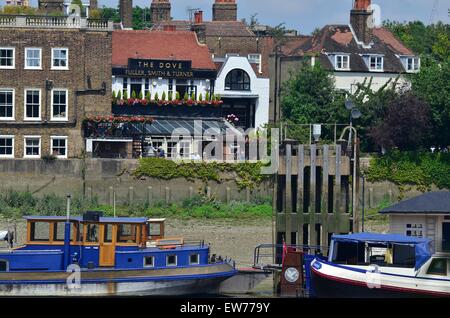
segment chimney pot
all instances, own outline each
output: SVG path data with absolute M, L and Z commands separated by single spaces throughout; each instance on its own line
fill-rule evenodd
M 203 22 L 203 11 L 199 11 L 195 12 L 195 24 L 202 24 Z

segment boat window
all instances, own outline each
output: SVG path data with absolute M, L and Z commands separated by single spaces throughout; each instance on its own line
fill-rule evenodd
M 0 272 L 3 272 L 8 271 L 9 267 L 8 269 L 9 266 L 7 265 L 9 265 L 7 260 L 0 260 Z
M 144 267 L 154 267 L 154 257 L 152 256 L 148 256 L 144 257 Z
M 166 265 L 169 266 L 177 266 L 177 256 L 175 255 L 167 255 L 166 258 Z
M 73 224 L 75 225 L 76 231 L 76 241 L 78 242 L 82 242 L 83 240 L 83 231 L 84 229 L 83 224 L 79 223 L 78 223 Z
M 157 236 L 157 237 L 161 236 L 161 227 L 160 223 L 150 223 L 149 226 L 149 236 L 154 237 L 152 236 Z
M 86 242 L 98 242 L 98 237 L 99 225 L 94 223 L 89 223 L 91 224 L 87 224 L 86 229 Z
M 136 232 L 137 226 L 134 224 L 120 224 L 118 226 L 117 241 L 121 243 L 135 243 L 137 242 L 136 237 Z
M 198 265 L 199 263 L 199 254 L 192 254 L 190 255 L 189 264 L 192 265 Z
M 415 253 L 415 248 L 414 246 L 406 245 L 394 245 L 393 260 L 393 265 L 403 267 L 407 267 L 411 268 L 415 266 L 415 262 L 416 258 Z
M 62 222 L 55 222 L 53 228 L 53 241 L 64 241 L 65 232 L 65 224 Z
M 50 235 L 50 223 L 48 222 L 31 222 L 30 227 L 30 240 L 33 241 L 49 241 Z
M 436 258 L 438 259 L 433 259 L 428 269 L 427 274 L 432 275 L 436 275 L 447 276 L 447 259 L 443 258 Z
M 364 243 L 348 242 L 339 242 L 335 243 L 335 250 L 336 248 L 335 254 L 333 258 L 333 262 L 342 264 L 355 265 L 365 263 L 365 248 Z
M 110 224 L 105 224 L 104 227 L 104 236 L 103 241 L 109 243 L 113 242 L 112 241 L 113 231 L 113 226 Z

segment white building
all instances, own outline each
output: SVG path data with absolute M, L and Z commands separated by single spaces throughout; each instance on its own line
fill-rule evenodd
M 267 124 L 269 120 L 269 106 L 270 82 L 269 78 L 262 78 L 258 70 L 259 64 L 255 63 L 247 57 L 235 56 L 229 56 L 223 59 L 219 58 L 214 58 L 214 60 L 219 67 L 217 78 L 215 85 L 215 92 L 221 96 L 224 103 L 222 107 L 224 116 L 228 114 L 235 114 L 239 119 L 237 126 L 245 129 L 250 128 L 260 128 Z
M 450 191 L 439 191 L 426 193 L 417 197 L 403 201 L 379 212 L 389 216 L 389 232 L 395 234 L 401 234 L 409 236 L 423 237 L 431 239 L 435 252 L 450 252 Z

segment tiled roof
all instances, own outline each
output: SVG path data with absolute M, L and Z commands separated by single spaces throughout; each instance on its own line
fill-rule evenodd
M 367 67 L 360 54 L 377 54 L 384 55 L 384 72 L 400 73 L 405 71 L 400 61 L 396 55 L 415 55 L 412 51 L 404 46 L 390 31 L 384 28 L 375 28 L 373 31 L 373 44 L 370 48 L 364 47 L 357 43 L 349 25 L 326 25 L 318 34 L 303 41 L 299 46 L 283 53 L 289 56 L 300 56 L 306 53 L 314 53 L 319 54 L 319 59 L 325 67 L 331 69 L 332 65 L 329 61 L 325 53 L 346 53 L 350 54 L 350 67 L 351 71 L 364 72 L 369 72 Z
M 121 30 L 119 31 L 114 31 L 112 37 L 113 41 L 112 48 L 113 46 L 112 62 L 113 66 L 127 66 L 129 58 L 155 59 L 178 60 L 187 60 L 192 61 L 192 69 L 202 69 L 215 70 L 215 65 L 213 62 L 207 46 L 199 43 L 195 32 L 181 31 L 167 31 Z
M 254 34 L 246 25 L 246 24 L 240 21 L 205 21 L 204 23 L 206 27 L 206 36 L 232 36 L 236 37 L 243 36 L 254 36 Z M 166 21 L 156 24 L 151 28 L 154 30 L 163 30 L 164 26 L 171 25 L 175 26 L 177 30 L 184 31 L 191 31 L 191 22 L 186 20 L 174 20 L 172 21 Z
M 450 191 L 438 191 L 436 192 L 429 192 L 416 197 L 411 199 L 405 200 L 390 207 L 384 209 L 379 213 L 384 214 L 398 213 L 402 214 L 417 213 L 422 214 L 426 213 L 433 214 L 450 214 Z

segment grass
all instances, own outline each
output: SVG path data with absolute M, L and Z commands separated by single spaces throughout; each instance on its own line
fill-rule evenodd
M 145 204 L 136 204 L 129 206 L 116 206 L 116 216 L 130 217 L 134 216 L 180 218 L 213 219 L 247 219 L 270 218 L 272 215 L 272 207 L 271 198 L 258 198 L 251 202 L 244 202 L 232 201 L 227 204 L 213 199 L 199 196 L 188 199 L 180 203 L 167 205 L 161 202 L 157 202 L 153 205 Z M 46 195 L 42 197 L 37 197 L 28 192 L 8 191 L 4 193 L 0 193 L 0 216 L 12 219 L 18 219 L 27 215 L 65 215 L 66 211 L 66 199 L 52 194 Z M 76 195 L 72 200 L 71 208 L 74 214 L 80 214 L 84 211 L 88 210 L 97 211 L 103 211 L 108 216 L 114 216 L 114 210 L 112 206 L 99 204 L 97 199 L 88 200 Z

